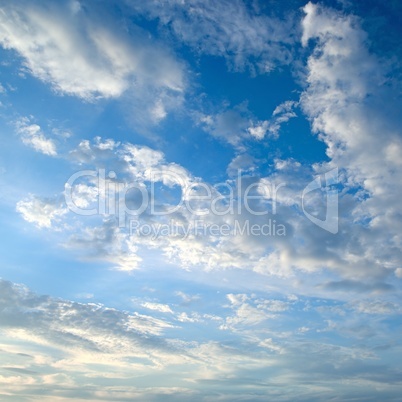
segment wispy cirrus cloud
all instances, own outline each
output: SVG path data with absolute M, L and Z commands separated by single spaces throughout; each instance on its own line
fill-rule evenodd
M 168 28 L 178 40 L 190 46 L 198 52 L 204 54 L 224 57 L 227 61 L 230 68 L 237 71 L 243 71 L 248 68 L 253 74 L 270 72 L 278 66 L 291 63 L 292 57 L 291 45 L 294 44 L 296 31 L 295 24 L 292 18 L 282 20 L 274 16 L 268 16 L 258 12 L 258 6 L 254 9 L 247 7 L 241 0 L 230 1 L 226 0 L 212 1 L 194 0 L 190 2 L 174 1 L 163 3 L 156 1 L 143 2 L 135 0 L 126 0 L 127 4 L 137 13 L 141 13 L 151 19 L 158 19 L 163 26 Z
M 249 110 L 246 102 L 238 105 L 232 108 L 224 107 L 215 113 L 211 113 L 207 114 L 199 112 L 194 112 L 194 117 L 196 124 L 200 125 L 204 130 L 214 137 L 225 141 L 239 150 L 244 151 L 247 149 L 247 142 L 252 141 L 260 141 L 266 138 L 272 140 L 279 138 L 281 126 L 297 115 L 293 110 L 297 103 L 293 101 L 286 101 L 276 107 L 269 119 L 263 120 L 258 120 Z
M 234 390 L 225 394 L 226 400 L 240 397 L 263 401 L 269 389 L 274 396 L 277 384 L 288 384 L 283 400 L 291 400 L 302 395 L 303 400 L 321 400 L 335 391 L 346 399 L 358 388 L 360 393 L 388 394 L 393 401 L 401 387 L 396 366 L 391 364 L 385 370 L 382 363 L 390 349 L 397 351 L 400 346 L 395 343 L 383 344 L 383 338 L 391 329 L 379 320 L 369 323 L 365 318 L 368 309 L 372 310 L 370 301 L 354 308 L 352 303 L 338 303 L 335 307 L 330 300 L 288 298 L 283 300 L 248 294 L 228 293 L 225 299 L 215 300 L 223 304 L 223 321 L 206 319 L 208 314 L 184 313 L 177 316 L 178 327 L 163 319 L 135 312 L 127 312 L 94 303 L 81 303 L 53 297 L 37 295 L 24 286 L 0 280 L 0 328 L 2 332 L 0 379 L 3 395 L 24 398 L 51 398 L 83 400 L 140 400 L 146 396 L 149 401 L 192 399 L 201 401 L 215 395 L 216 386 L 230 386 Z M 329 338 L 332 333 L 347 338 L 361 339 L 362 334 L 369 334 L 365 345 L 344 346 L 337 337 Z M 314 343 L 306 338 L 306 330 L 299 331 L 300 323 L 311 320 L 312 309 L 316 315 L 314 321 Z M 210 333 L 207 341 L 185 341 L 189 334 L 206 328 Z M 385 306 L 388 314 L 399 314 L 398 305 L 381 303 L 382 307 L 376 309 L 376 314 L 382 313 Z M 353 386 L 334 384 L 332 378 L 341 379 L 346 370 Z M 314 381 L 315 387 L 307 386 L 306 366 L 310 380 Z M 290 309 L 298 316 L 286 316 Z M 256 389 L 250 390 L 250 378 Z M 225 331 L 225 342 L 219 333 Z M 109 382 L 120 383 L 118 388 Z M 381 392 L 375 390 L 381 383 Z M 312 355 L 322 358 L 311 359 Z M 270 325 L 262 325 L 268 320 Z
M 61 95 L 72 95 L 86 101 L 118 98 L 125 95 L 134 108 L 141 110 L 141 118 L 136 122 L 143 125 L 155 124 L 164 119 L 169 111 L 181 103 L 186 86 L 185 72 L 182 63 L 178 62 L 168 49 L 150 38 L 138 27 L 132 25 L 129 34 L 109 19 L 101 19 L 98 6 L 66 1 L 53 4 L 48 7 L 39 2 L 34 4 L 23 0 L 19 0 L 3 6 L 0 15 L 1 26 L 0 33 L 0 44 L 6 49 L 13 49 L 21 56 L 24 70 L 51 86 L 54 91 Z

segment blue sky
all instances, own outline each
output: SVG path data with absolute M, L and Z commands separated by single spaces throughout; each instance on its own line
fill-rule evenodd
M 401 83 L 400 2 L 388 2 L 236 0 L 62 1 L 56 2 L 15 0 L 0 5 L 0 201 L 1 205 L 0 324 L 0 399 L 6 401 L 269 401 L 398 401 L 402 391 L 400 360 L 402 252 L 400 197 L 402 193 Z

